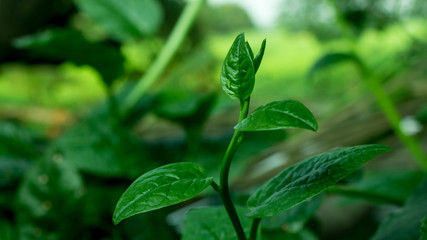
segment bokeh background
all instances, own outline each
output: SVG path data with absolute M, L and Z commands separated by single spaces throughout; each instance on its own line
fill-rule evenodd
M 238 152 L 232 167 L 232 187 L 236 202 L 243 202 L 251 191 L 284 168 L 309 156 L 338 147 L 370 143 L 383 143 L 393 147 L 394 151 L 376 159 L 341 183 L 343 187 L 333 188 L 291 217 L 286 215 L 265 224 L 266 239 L 369 239 L 389 215 L 403 205 L 425 176 L 421 164 L 426 159 L 427 85 L 427 5 L 424 0 L 262 0 L 209 0 L 202 7 L 178 51 L 151 85 L 123 112 L 126 100 L 153 65 L 168 40 L 175 25 L 188 2 L 183 0 L 20 0 L 0 0 L 0 239 L 179 239 L 186 210 L 194 206 L 219 205 L 221 200 L 210 191 L 198 199 L 157 211 L 133 217 L 114 227 L 111 218 L 117 200 L 130 183 L 144 172 L 171 162 L 192 161 L 202 164 L 212 176 L 218 176 L 220 163 L 238 117 L 238 103 L 222 93 L 219 79 L 222 63 L 233 40 L 239 33 L 244 32 L 253 49 L 257 51 L 263 39 L 267 38 L 267 47 L 257 78 L 251 101 L 251 109 L 274 100 L 295 99 L 307 106 L 319 121 L 319 133 L 302 133 L 296 130 L 250 133 Z M 403 144 L 398 134 L 411 138 L 411 145 L 421 151 L 416 154 Z M 390 117 L 396 108 L 401 118 Z

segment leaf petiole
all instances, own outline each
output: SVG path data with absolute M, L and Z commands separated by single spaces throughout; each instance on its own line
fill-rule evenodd
M 231 199 L 229 188 L 228 180 L 230 167 L 233 157 L 238 147 L 242 141 L 244 133 L 239 131 L 235 131 L 226 152 L 222 162 L 220 176 L 220 195 L 223 202 L 226 210 L 231 220 L 239 240 L 247 240 L 237 213 L 233 203 Z M 250 100 L 248 98 L 240 102 L 239 123 L 248 116 L 249 104 Z

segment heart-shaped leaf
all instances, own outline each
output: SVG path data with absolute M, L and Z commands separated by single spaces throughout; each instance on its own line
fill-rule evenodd
M 278 101 L 269 103 L 260 107 L 255 110 L 245 119 L 237 125 L 235 127 L 236 130 L 243 131 L 254 131 L 273 130 L 287 128 L 302 128 L 317 131 L 318 125 L 313 115 L 304 105 L 297 101 L 293 100 L 287 100 L 283 101 Z
M 221 73 L 221 81 L 223 90 L 233 99 L 245 100 L 250 96 L 254 87 L 255 81 L 255 72 L 253 62 L 250 51 L 247 46 L 243 32 L 237 36 L 224 61 Z
M 308 199 L 320 193 L 329 187 L 350 174 L 367 161 L 384 152 L 391 150 L 391 148 L 383 145 L 365 145 L 363 146 L 349 147 L 321 154 L 310 158 L 296 164 L 286 169 L 265 184 L 252 195 L 248 200 L 247 205 L 251 210 L 247 215 L 254 218 L 260 218 L 273 216 L 287 210 Z
M 146 173 L 141 176 L 131 184 L 129 188 L 122 195 L 117 204 L 113 217 L 114 224 L 118 224 L 122 220 L 139 213 L 142 213 L 154 210 L 182 202 L 196 196 L 209 186 L 213 179 L 212 177 L 207 177 L 203 168 L 198 164 L 187 162 L 170 164 L 157 168 Z

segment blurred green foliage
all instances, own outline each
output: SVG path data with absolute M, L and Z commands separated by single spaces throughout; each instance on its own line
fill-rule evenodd
M 365 102 L 367 92 L 353 64 L 343 55 L 327 61 L 309 79 L 308 74 L 316 60 L 325 54 L 346 52 L 349 43 L 341 35 L 338 21 L 331 4 L 336 4 L 356 38 L 355 49 L 362 60 L 382 74 L 391 75 L 386 82 L 392 93 L 403 93 L 396 101 L 425 94 L 427 26 L 427 4 L 422 0 L 405 1 L 393 0 L 282 1 L 282 14 L 273 29 L 256 29 L 247 13 L 235 5 L 205 6 L 185 43 L 151 91 L 143 97 L 127 116 L 117 116 L 117 107 L 135 83 L 149 68 L 163 46 L 184 5 L 181 0 L 125 0 L 92 1 L 1 0 L 0 8 L 0 163 L 0 239 L 10 240 L 15 239 L 179 239 L 182 231 L 168 224 L 166 218 L 184 205 L 174 206 L 157 212 L 133 217 L 114 227 L 110 219 L 117 200 L 132 180 L 148 170 L 167 163 L 191 160 L 204 166 L 209 175 L 215 175 L 231 132 L 215 128 L 213 136 L 207 136 L 203 129 L 212 117 L 220 122 L 219 116 L 228 116 L 227 111 L 233 111 L 231 99 L 218 94 L 220 66 L 235 34 L 242 31 L 256 43 L 268 37 L 268 47 L 251 102 L 256 106 L 265 102 L 287 98 L 302 100 L 322 119 L 333 116 L 350 104 Z M 363 192 L 371 205 L 377 207 L 379 203 L 368 197 L 377 194 L 405 203 L 399 214 L 391 215 L 381 226 L 376 236 L 396 236 L 393 231 L 408 231 L 418 237 L 425 201 L 425 184 L 409 197 L 426 174 L 415 171 L 391 171 L 365 175 L 360 181 L 344 186 L 348 190 Z M 264 239 L 318 239 L 322 234 L 316 213 L 323 200 L 317 198 L 263 223 Z M 248 159 L 268 147 L 285 140 L 288 133 L 276 130 L 267 136 L 251 132 L 236 156 L 231 175 L 234 179 L 248 168 Z M 146 136 L 141 129 L 154 129 L 163 123 L 170 128 L 160 128 L 155 138 Z M 417 118 L 426 125 L 426 104 L 418 112 Z M 372 219 L 374 229 L 380 224 Z M 333 67 L 328 66 L 332 61 L 338 64 Z M 352 197 L 347 190 L 345 196 Z

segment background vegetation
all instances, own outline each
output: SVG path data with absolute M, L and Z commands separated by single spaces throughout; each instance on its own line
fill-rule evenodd
M 240 6 L 229 3 L 221 5 L 204 4 L 183 43 L 158 79 L 127 109 L 123 107 L 138 81 L 142 81 L 165 45 L 187 2 L 177 0 L 109 0 L 102 3 L 94 0 L 26 0 L 22 1 L 0 0 L 0 239 L 179 239 L 186 210 L 194 206 L 217 205 L 220 200 L 207 192 L 201 201 L 185 203 L 152 213 L 137 215 L 114 227 L 111 218 L 117 200 L 130 183 L 141 174 L 163 164 L 185 160 L 200 163 L 210 172 L 217 171 L 223 153 L 232 134 L 239 108 L 220 90 L 219 77 L 221 65 L 233 40 L 238 33 L 244 32 L 254 47 L 267 37 L 267 48 L 252 97 L 252 106 L 275 100 L 296 99 L 308 106 L 319 121 L 319 133 L 303 135 L 288 131 L 276 131 L 261 136 L 252 132 L 241 147 L 232 166 L 234 200 L 244 202 L 252 187 L 257 186 L 285 167 L 308 156 L 337 147 L 368 143 L 382 143 L 395 147 L 393 151 L 373 161 L 324 195 L 261 225 L 268 239 L 407 239 L 419 239 L 422 234 L 420 219 L 427 217 L 427 188 L 421 153 L 418 158 L 401 143 L 402 135 L 409 136 L 425 156 L 427 147 L 426 127 L 427 119 L 427 4 L 422 0 L 350 0 L 302 0 L 298 1 L 282 0 L 279 5 L 281 13 L 273 26 L 261 28 Z M 402 118 L 390 121 L 383 112 L 384 106 L 378 98 L 379 85 Z

